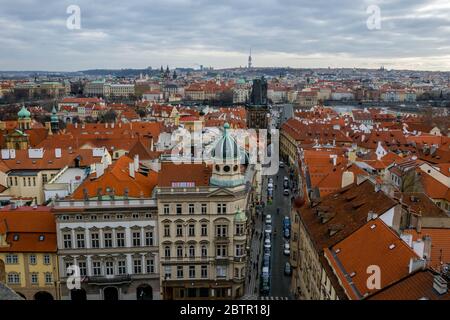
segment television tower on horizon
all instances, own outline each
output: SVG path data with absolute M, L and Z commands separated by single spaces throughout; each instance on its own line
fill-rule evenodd
M 252 67 L 252 56 L 251 47 L 250 49 L 250 53 L 248 59 L 248 69 L 251 69 Z

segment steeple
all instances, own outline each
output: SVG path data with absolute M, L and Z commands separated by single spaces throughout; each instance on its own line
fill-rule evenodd
M 58 120 L 57 112 L 55 106 L 53 106 L 51 118 L 51 130 L 54 134 L 55 133 L 59 130 L 59 118 Z

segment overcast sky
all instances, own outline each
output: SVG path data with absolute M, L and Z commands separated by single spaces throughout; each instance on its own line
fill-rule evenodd
M 232 0 L 228 1 L 206 0 L 2 0 L 0 11 L 0 70 L 34 70 L 71 71 L 95 68 L 132 68 L 157 67 L 163 64 L 173 67 L 196 67 L 200 64 L 217 68 L 246 66 L 249 50 L 251 46 L 255 66 L 324 67 L 379 67 L 384 64 L 387 68 L 428 70 L 450 70 L 450 0 Z M 69 5 L 78 5 L 81 10 L 81 30 L 69 30 L 66 25 L 70 14 L 66 13 Z M 366 12 L 370 5 L 377 5 L 381 11 L 381 29 L 370 30 L 366 24 L 371 14 Z

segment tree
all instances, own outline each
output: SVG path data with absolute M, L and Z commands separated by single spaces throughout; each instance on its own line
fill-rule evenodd
M 113 110 L 111 109 L 102 115 L 101 120 L 100 122 L 105 123 L 111 123 L 115 122 L 117 117 L 117 113 Z
M 144 118 L 146 115 L 146 114 L 145 110 L 141 109 L 139 109 L 138 111 L 137 109 L 137 114 L 138 114 L 140 118 Z
M 401 192 L 405 192 L 409 193 L 414 192 L 423 192 L 422 188 L 421 181 L 419 174 L 416 172 L 415 168 L 412 168 L 408 170 L 403 170 L 400 179 L 401 179 L 400 190 Z

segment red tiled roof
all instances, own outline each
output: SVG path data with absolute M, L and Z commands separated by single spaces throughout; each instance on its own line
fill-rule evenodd
M 367 270 L 369 266 L 379 266 L 381 274 L 381 289 L 405 277 L 409 274 L 409 266 L 411 259 L 419 258 L 412 249 L 380 219 L 377 219 L 369 222 L 346 238 L 329 249 L 325 249 L 325 255 L 340 279 L 348 295 L 352 299 L 362 299 L 371 294 L 377 291 L 377 289 L 369 289 L 367 285 L 367 280 L 369 276 Z
M 40 206 L 36 208 L 30 207 L 20 207 L 16 209 L 12 209 L 8 206 L 0 209 L 0 233 L 7 233 L 6 241 L 11 245 L 8 247 L 0 247 L 0 252 L 56 252 L 57 245 L 56 238 L 56 224 L 50 207 L 46 207 Z M 19 239 L 15 241 L 13 235 L 19 235 Z M 43 234 L 44 238 L 41 242 L 39 237 Z
M 440 296 L 437 291 L 433 289 L 434 278 L 435 274 L 429 270 L 423 270 L 410 275 L 403 279 L 381 290 L 368 298 L 368 300 L 418 300 L 422 299 L 433 300 L 450 300 L 450 291 Z
M 211 174 L 211 167 L 203 163 L 199 164 L 179 164 L 171 162 L 161 162 L 161 170 L 158 177 L 158 187 L 171 187 L 177 183 L 192 183 L 196 186 L 209 186 L 209 181 Z
M 429 267 L 439 272 L 442 264 L 450 264 L 450 229 L 438 228 L 422 228 L 420 232 L 412 229 L 404 230 L 404 233 L 412 235 L 414 241 L 421 239 L 426 236 L 431 236 L 431 258 L 429 262 Z
M 131 177 L 129 173 L 129 163 L 133 163 L 133 160 L 126 156 L 122 156 L 118 160 L 105 170 L 104 174 L 98 178 L 96 178 L 96 173 L 91 174 L 76 190 L 72 195 L 71 198 L 76 199 L 84 199 L 84 190 L 86 190 L 89 198 L 96 197 L 100 188 L 103 196 L 108 196 L 107 190 L 110 189 L 116 197 L 123 197 L 125 194 L 125 190 L 128 189 L 128 196 L 131 198 L 150 197 L 158 179 L 158 174 L 155 172 L 150 170 L 147 176 L 139 172 L 135 172 L 135 178 Z

